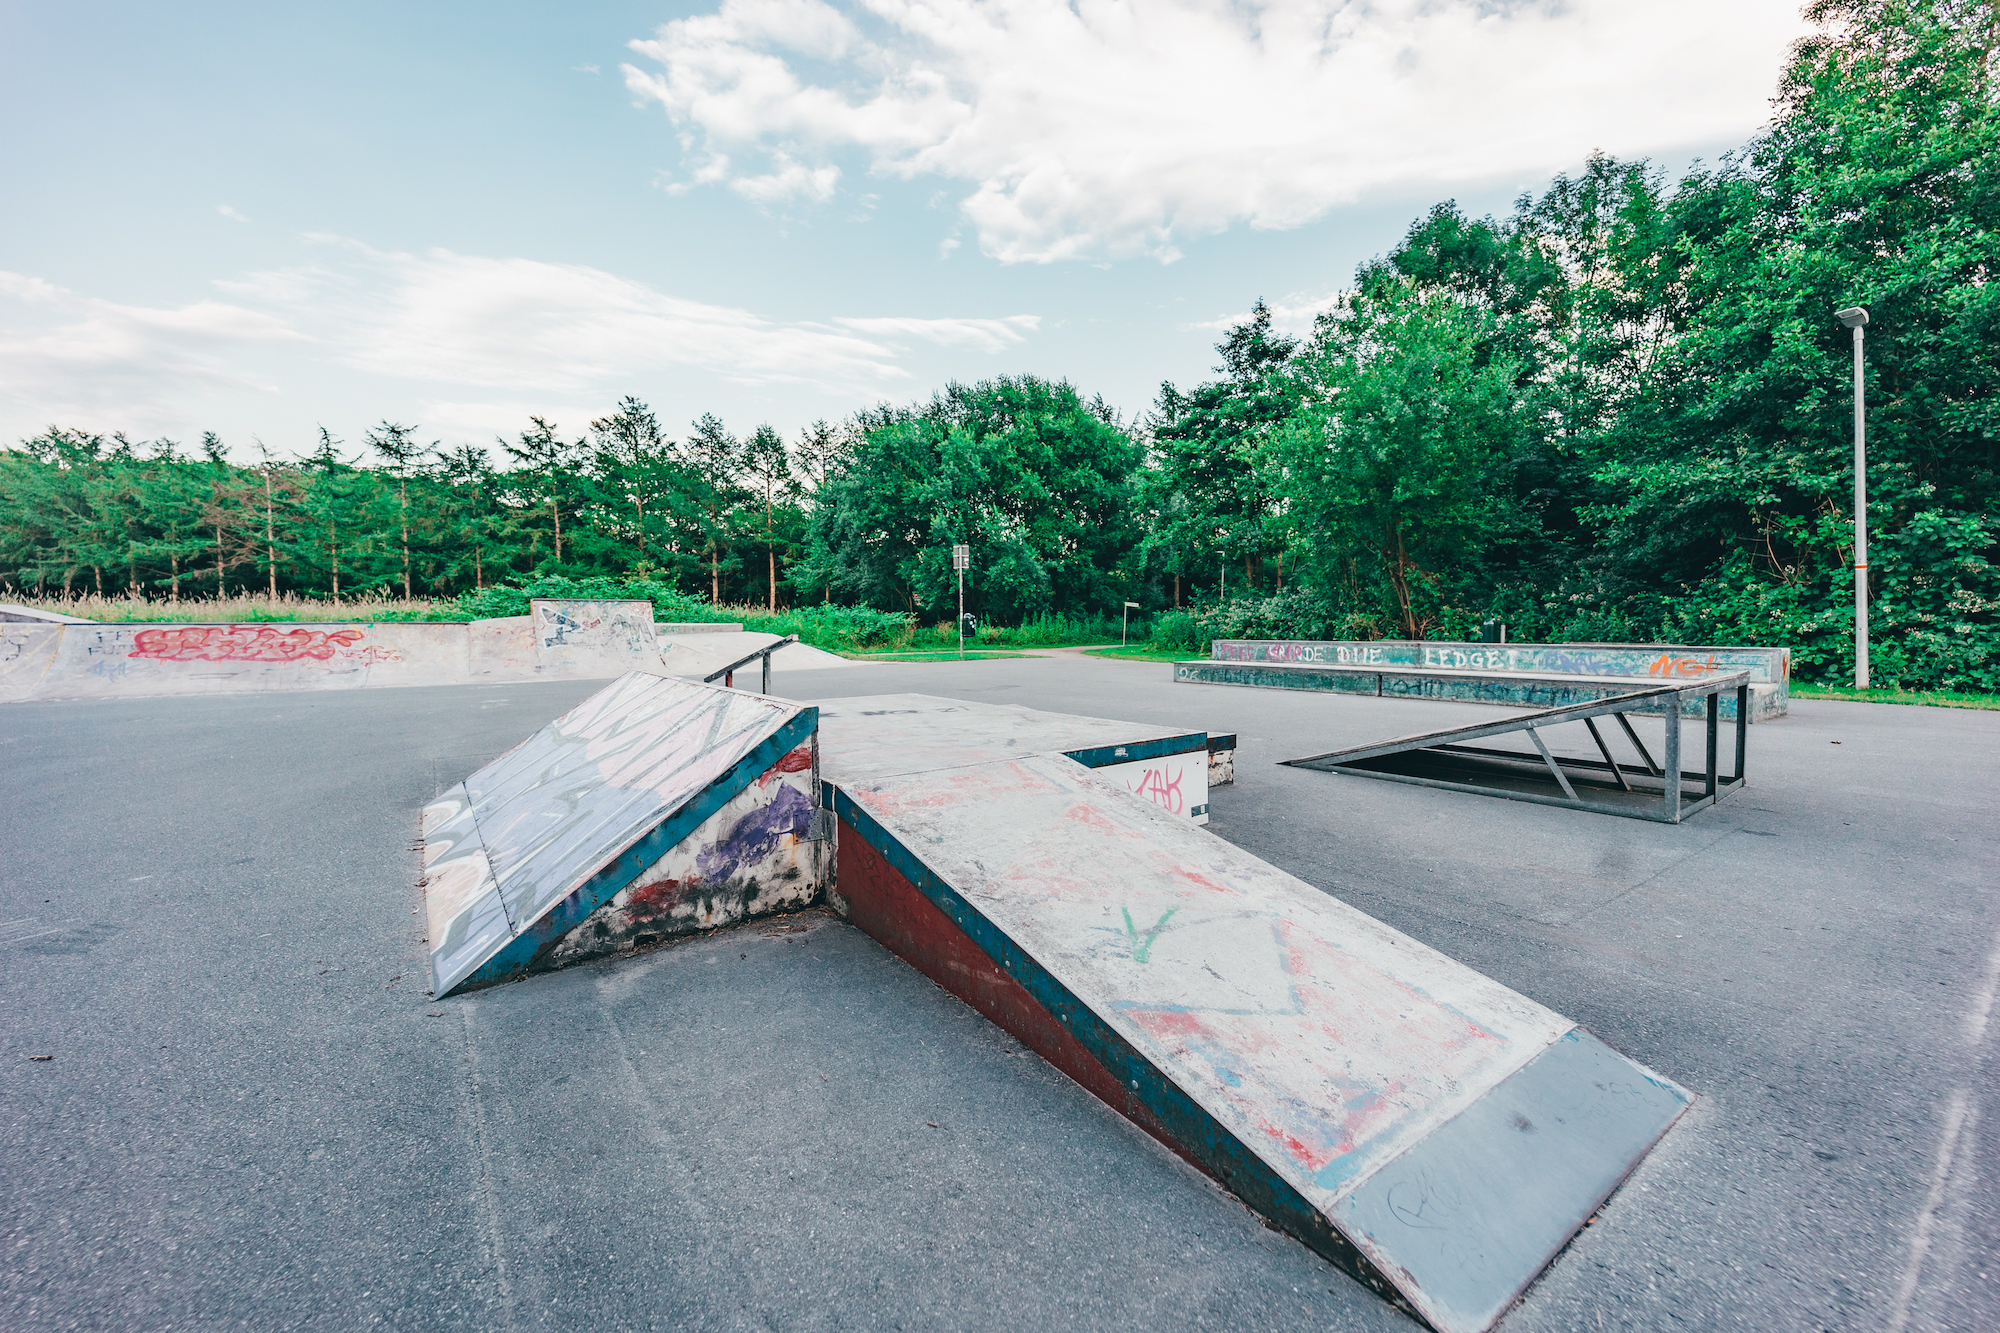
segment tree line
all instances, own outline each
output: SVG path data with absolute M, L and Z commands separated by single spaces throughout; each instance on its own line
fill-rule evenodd
M 211 436 L 193 450 L 54 429 L 0 456 L 0 577 L 22 586 L 190 596 L 253 585 L 326 597 L 364 589 L 433 596 L 537 574 L 647 576 L 715 602 L 868 606 L 944 619 L 956 604 L 949 546 L 974 547 L 967 599 L 987 619 L 1179 606 L 1185 636 L 1460 637 L 1495 616 L 1519 639 L 1785 643 L 1808 678 L 1839 679 L 1851 666 L 1852 475 L 1848 337 L 1833 310 L 1869 307 L 1871 591 L 1877 677 L 1912 684 L 2000 689 L 2000 578 L 1994 567 L 2000 464 L 2000 116 L 1993 4 L 1825 0 L 1808 12 L 1818 31 L 1794 50 L 1767 130 L 1741 149 L 1672 180 L 1648 164 L 1599 157 L 1495 219 L 1436 205 L 1301 337 L 1281 333 L 1262 304 L 1223 338 L 1213 378 L 1186 388 L 1170 384 L 1132 421 L 1064 382 L 1009 376 L 811 426 L 789 441 L 763 426 L 740 438 L 706 415 L 674 440 L 635 398 L 572 435 L 539 418 L 497 451 L 423 444 L 414 429 L 385 421 L 351 449 L 325 433 L 301 456 L 232 464 Z

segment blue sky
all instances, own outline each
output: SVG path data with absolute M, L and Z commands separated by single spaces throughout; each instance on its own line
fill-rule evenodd
M 1165 380 L 1201 379 L 1220 328 L 1261 295 L 1298 327 L 1436 199 L 1493 211 L 1597 149 L 1674 166 L 1739 144 L 1765 119 L 1787 43 L 1803 31 L 1793 3 L 1397 0 L 1227 4 L 1216 0 L 746 0 L 674 5 L 100 3 L 0 7 L 0 442 L 56 424 L 188 441 L 213 428 L 239 457 L 304 452 L 322 424 L 352 442 L 380 418 L 420 423 L 427 438 L 488 441 L 540 412 L 576 434 L 628 392 L 648 400 L 673 432 L 704 411 L 745 432 L 762 420 L 784 429 L 1001 372 L 1060 376 L 1136 415 Z

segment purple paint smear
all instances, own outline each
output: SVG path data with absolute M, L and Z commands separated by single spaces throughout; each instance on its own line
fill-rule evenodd
M 803 835 L 810 829 L 813 807 L 808 798 L 794 786 L 781 782 L 777 794 L 769 804 L 748 813 L 734 825 L 724 837 L 698 853 L 696 864 L 702 880 L 709 883 L 725 882 L 745 866 L 767 858 L 786 835 Z

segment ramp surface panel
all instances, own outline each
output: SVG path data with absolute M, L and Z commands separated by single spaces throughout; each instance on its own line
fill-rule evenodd
M 897 694 L 822 700 L 819 706 L 827 778 L 836 782 L 940 770 L 1043 753 L 1062 753 L 1167 811 L 1205 825 L 1208 817 L 1208 737 L 1206 732 L 915 694 Z
M 828 783 L 842 826 L 840 890 L 856 920 L 913 961 L 1290 1230 L 1371 1284 L 1385 1283 L 1440 1329 L 1486 1329 L 1688 1104 L 1689 1095 L 1577 1031 L 1568 1020 L 1055 754 Z M 1603 1069 L 1544 1059 L 1558 1046 L 1602 1053 Z M 1534 1132 L 1522 1131 L 1504 1108 L 1518 1104 Z M 931 904 L 933 917 L 911 907 L 912 894 Z
M 435 992 L 441 996 L 464 984 L 483 984 L 532 970 L 565 936 L 813 734 L 815 710 L 788 702 L 636 672 L 619 679 L 426 807 L 421 825 Z

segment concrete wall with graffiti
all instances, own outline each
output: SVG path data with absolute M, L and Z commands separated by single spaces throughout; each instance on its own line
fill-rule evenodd
M 632 670 L 663 670 L 648 602 L 535 602 L 536 615 L 461 623 L 412 623 L 48 624 L 9 621 L 0 626 L 0 701 L 339 689 L 473 683 L 488 679 L 611 678 Z
M 1211 659 L 1220 662 L 1258 662 L 1411 667 L 1435 669 L 1650 678 L 1664 681 L 1749 670 L 1753 682 L 1789 684 L 1789 648 L 1606 644 L 1502 644 L 1414 641 L 1297 641 L 1215 640 L 1211 647 Z
M 600 674 L 618 674 L 628 670 L 657 667 L 661 657 L 650 602 L 643 600 L 586 599 L 536 599 L 531 602 L 531 629 L 538 666 Z

